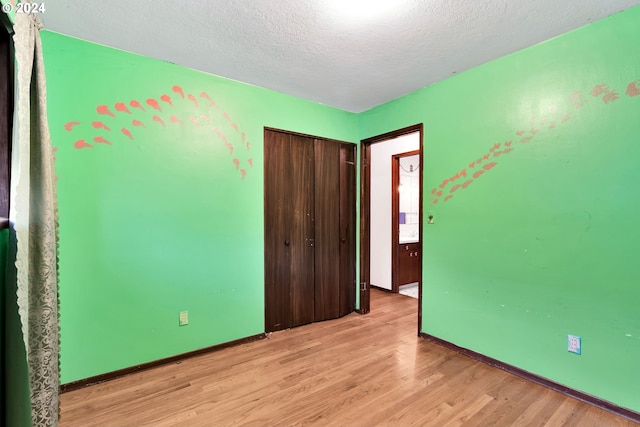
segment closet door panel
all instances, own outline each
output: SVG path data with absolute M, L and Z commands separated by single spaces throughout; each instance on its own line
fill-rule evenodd
M 355 157 L 355 145 L 349 144 L 340 144 L 340 228 L 340 274 L 339 285 L 340 301 L 339 305 L 340 309 L 339 315 L 343 316 L 353 311 L 355 307 L 355 284 L 356 218 L 355 194 L 356 188 Z
M 290 136 L 279 132 L 265 131 L 264 155 L 265 163 L 264 173 L 265 215 L 265 330 L 268 332 L 291 328 L 290 293 L 291 237 L 289 233 L 290 227 L 291 205 L 289 201 L 290 188 L 292 180 L 290 167 L 291 163 Z
M 291 135 L 291 163 L 287 167 L 291 169 L 292 175 L 290 186 L 289 202 L 291 207 L 291 219 L 290 223 L 291 233 L 291 295 L 292 327 L 314 322 L 314 316 L 314 219 L 314 139 L 300 136 Z
M 334 142 L 315 139 L 315 321 L 338 318 L 340 310 L 340 294 L 339 290 L 340 272 L 339 254 L 340 250 L 340 212 L 339 208 L 340 192 L 339 144 Z

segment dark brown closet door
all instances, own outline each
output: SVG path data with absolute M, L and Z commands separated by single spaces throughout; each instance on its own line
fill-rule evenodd
M 291 238 L 291 253 L 290 266 L 292 327 L 314 322 L 314 254 L 315 250 L 314 239 L 314 139 L 291 134 L 291 163 L 285 167 L 290 168 L 292 173 L 290 188 L 290 193 L 287 198 L 291 208 L 290 232 Z
M 340 201 L 339 205 L 340 237 L 340 281 L 339 288 L 340 295 L 339 316 L 343 316 L 353 311 L 355 307 L 355 285 L 356 221 L 355 191 L 356 187 L 355 160 L 355 145 L 349 144 L 340 144 Z
M 277 132 L 265 131 L 264 157 L 265 161 L 264 183 L 265 205 L 265 331 L 270 332 L 290 328 L 292 324 L 290 292 L 291 262 L 291 237 L 289 233 L 291 212 L 289 199 L 291 191 L 292 176 L 291 171 L 291 149 L 290 136 Z
M 315 320 L 318 321 L 338 318 L 340 310 L 340 211 L 339 207 L 340 199 L 340 151 L 339 144 L 335 142 L 315 139 L 315 271 Z
M 265 129 L 264 148 L 265 234 L 265 331 L 270 332 L 318 321 L 337 318 L 353 311 L 355 294 L 355 146 L 277 130 Z

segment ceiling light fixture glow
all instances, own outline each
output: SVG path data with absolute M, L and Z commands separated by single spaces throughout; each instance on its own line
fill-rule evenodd
M 335 21 L 341 24 L 351 25 L 366 24 L 375 21 L 393 14 L 402 8 L 402 1 L 376 0 L 324 0 L 323 2 L 327 11 Z

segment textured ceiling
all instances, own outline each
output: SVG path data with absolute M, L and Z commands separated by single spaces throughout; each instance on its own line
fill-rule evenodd
M 388 0 L 381 2 L 369 0 L 62 0 L 49 3 L 42 17 L 46 29 L 278 91 L 355 112 L 360 112 L 496 58 L 532 45 L 640 3 L 640 0 Z

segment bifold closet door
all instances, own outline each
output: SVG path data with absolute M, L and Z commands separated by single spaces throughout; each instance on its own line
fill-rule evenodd
M 291 135 L 291 164 L 282 167 L 291 168 L 292 174 L 290 186 L 290 198 L 288 202 L 290 210 L 289 232 L 291 243 L 289 248 L 291 253 L 290 263 L 290 278 L 292 327 L 310 323 L 315 320 L 314 309 L 314 273 L 315 269 L 314 260 L 315 247 L 314 224 L 314 159 L 314 139 L 295 135 Z
M 314 139 L 272 131 L 266 131 L 265 136 L 265 315 L 265 331 L 275 331 L 310 323 L 314 321 L 314 185 Z
M 340 311 L 340 264 L 339 260 L 340 246 L 340 212 L 339 208 L 340 198 L 340 147 L 338 143 L 315 139 L 315 239 L 316 243 L 315 258 L 315 320 L 318 321 L 338 318 Z
M 340 252 L 339 256 L 340 272 L 340 309 L 339 316 L 347 315 L 355 309 L 356 273 L 355 263 L 356 255 L 356 171 L 355 167 L 356 149 L 354 144 L 340 144 L 340 157 L 339 162 L 340 174 L 340 200 L 339 204 L 340 214 Z
M 315 264 L 315 321 L 334 319 L 354 311 L 355 286 L 355 145 L 315 139 L 315 231 L 316 241 Z
M 281 330 L 291 327 L 291 294 L 290 289 L 291 267 L 290 234 L 289 236 L 290 218 L 289 198 L 291 190 L 292 174 L 291 168 L 282 165 L 291 165 L 291 152 L 290 135 L 274 132 L 265 132 L 265 147 L 264 151 L 265 171 L 264 180 L 265 230 L 265 328 L 267 332 Z

